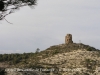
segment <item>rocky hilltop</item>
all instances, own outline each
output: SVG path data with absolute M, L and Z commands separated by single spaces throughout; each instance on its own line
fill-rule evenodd
M 33 53 L 14 54 L 12 54 L 0 55 L 1 56 L 0 61 L 0 73 L 3 73 L 1 75 L 100 75 L 100 50 L 97 49 L 88 45 L 87 45 L 80 43 L 73 43 L 72 39 L 72 35 L 70 33 L 70 35 L 68 34 L 66 38 L 65 36 L 65 42 L 66 43 L 62 44 L 51 46 L 45 50 L 39 52 Z M 6 60 L 2 59 L 5 58 Z M 9 57 L 9 61 L 8 59 Z

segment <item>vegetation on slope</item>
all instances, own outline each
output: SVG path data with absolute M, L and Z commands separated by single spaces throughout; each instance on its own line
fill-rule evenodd
M 14 65 L 22 62 L 23 63 L 29 63 L 27 62 L 30 58 L 31 61 L 31 59 L 35 62 L 39 60 L 40 59 L 46 58 L 54 55 L 60 53 L 70 52 L 71 51 L 81 49 L 86 49 L 88 51 L 99 51 L 93 47 L 88 46 L 90 45 L 78 44 L 74 43 L 72 44 L 64 44 L 52 46 L 43 51 L 34 53 L 29 53 L 17 54 L 19 53 L 11 54 L 0 54 L 0 62 L 7 62 L 11 65 Z
M 86 53 L 85 56 L 83 54 L 83 59 L 85 57 L 89 54 L 90 54 L 89 52 L 96 52 L 96 55 L 95 53 L 92 53 L 92 55 L 94 54 L 95 57 L 95 55 L 99 57 L 100 57 L 100 50 L 96 49 L 95 48 L 88 45 L 80 44 L 72 43 L 74 44 L 63 44 L 52 46 L 43 51 L 39 52 L 37 51 L 34 53 L 29 53 L 17 54 L 19 53 L 11 54 L 0 54 L 0 63 L 5 63 L 9 65 L 11 67 L 16 68 L 14 67 L 19 68 L 49 68 L 47 69 L 52 68 L 60 69 L 59 68 L 59 66 L 63 65 L 62 66 L 65 64 L 67 67 L 68 66 L 68 62 L 73 64 L 72 61 L 74 62 L 74 60 L 72 60 L 65 58 L 67 59 L 63 61 L 59 59 L 60 60 L 56 61 L 58 64 L 50 64 L 50 63 L 55 61 L 52 60 L 58 59 L 58 56 L 57 58 L 55 57 L 52 59 L 53 58 L 49 59 L 49 58 L 54 56 L 57 55 L 61 54 L 68 53 L 67 55 L 71 52 L 75 51 L 77 52 L 78 50 L 82 50 L 82 51 L 86 50 L 88 51 L 87 55 Z M 95 69 L 96 66 L 94 65 L 98 65 L 97 64 L 96 60 L 91 59 L 87 59 L 87 58 L 83 61 L 78 61 L 83 63 L 80 64 L 84 66 L 82 67 L 86 67 L 86 68 L 91 70 L 88 70 L 92 72 L 94 71 L 89 68 Z M 49 63 L 40 62 L 40 60 L 44 59 L 42 60 L 46 59 L 47 57 L 47 61 L 51 62 Z M 66 55 L 60 55 L 63 57 L 60 57 L 65 59 L 64 56 L 66 57 Z M 75 55 L 79 57 L 79 55 L 81 56 L 82 56 L 81 54 L 78 55 L 78 54 Z M 71 66 L 74 66 L 72 65 L 70 66 L 68 67 L 72 68 Z M 74 73 L 76 74 L 78 75 L 78 73 Z M 78 58 L 74 59 L 77 60 L 77 59 Z M 61 73 L 60 71 L 59 74 Z M 57 72 L 56 70 L 55 72 Z M 67 65 L 66 64 L 67 62 Z

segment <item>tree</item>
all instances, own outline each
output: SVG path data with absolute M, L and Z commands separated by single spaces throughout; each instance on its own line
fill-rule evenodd
M 37 2 L 37 0 L 0 0 L 0 20 L 4 19 L 6 16 L 14 12 L 13 11 L 19 9 L 20 7 L 27 6 L 27 5 L 31 7 L 33 7 L 34 5 L 36 5 Z M 12 8 L 9 8 L 9 7 L 12 7 Z M 8 14 L 7 11 L 8 11 Z M 8 8 L 9 8 L 9 9 Z
M 40 50 L 41 49 L 37 48 L 35 53 L 38 53 Z

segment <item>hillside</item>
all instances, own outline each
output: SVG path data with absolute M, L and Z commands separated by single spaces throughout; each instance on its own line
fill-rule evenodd
M 100 50 L 96 49 L 95 48 L 88 45 L 85 45 L 81 43 L 73 43 L 69 44 L 63 44 L 52 46 L 48 48 L 47 49 L 40 52 L 32 53 L 15 54 L 3 54 L 5 55 L 1 54 L 0 57 L 1 57 L 0 59 L 0 63 L 1 71 L 3 67 L 4 69 L 11 68 L 13 69 L 15 68 L 19 69 L 17 68 L 24 69 L 31 69 L 29 68 L 36 70 L 34 71 L 25 71 L 27 72 L 26 75 L 30 74 L 31 75 L 100 75 L 100 73 L 98 72 L 100 69 L 97 68 L 100 68 Z M 20 71 L 16 73 L 17 72 L 11 72 L 9 73 L 7 70 L 7 75 L 11 75 L 11 74 L 12 73 L 12 75 L 17 75 L 17 74 L 20 75 L 25 75 L 25 72 Z

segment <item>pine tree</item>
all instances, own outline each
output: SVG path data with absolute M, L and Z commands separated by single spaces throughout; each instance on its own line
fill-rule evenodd
M 35 7 L 33 6 L 37 5 L 37 0 L 0 0 L 0 20 L 4 19 L 4 17 L 12 13 L 14 12 L 12 11 L 19 9 L 19 8 L 24 6 Z M 6 12 L 9 11 L 9 13 Z M 8 8 L 11 7 L 13 8 Z M 6 14 L 5 15 L 5 13 L 6 13 Z

